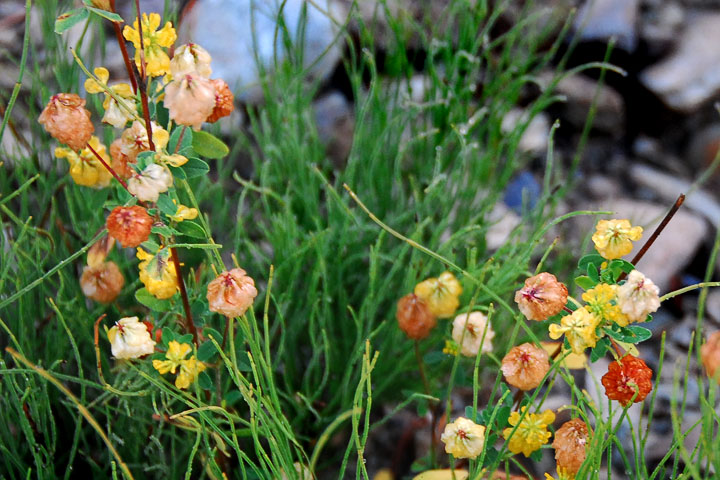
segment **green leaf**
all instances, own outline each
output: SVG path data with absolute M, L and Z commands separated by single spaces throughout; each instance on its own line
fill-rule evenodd
M 198 224 L 192 221 L 187 220 L 180 222 L 176 225 L 176 230 L 182 234 L 190 237 L 197 238 L 204 238 L 206 237 L 204 229 Z
M 152 151 L 146 151 L 138 154 L 136 158 L 136 162 L 135 166 L 138 173 L 142 172 L 147 166 L 153 163 L 156 155 L 156 153 Z
M 167 347 L 170 341 L 174 341 L 176 338 L 176 336 L 173 330 L 168 327 L 166 327 L 162 329 L 162 337 L 161 335 L 162 344 L 166 347 Z
M 57 17 L 54 28 L 56 34 L 61 34 L 78 23 L 87 19 L 89 15 L 88 11 L 84 8 L 78 8 Z
M 178 232 L 172 228 L 166 225 L 158 225 L 152 227 L 151 230 L 152 233 L 160 235 L 166 238 L 170 237 Z
M 222 334 L 218 331 L 212 328 L 208 327 L 207 327 L 203 329 L 203 335 L 207 338 L 211 338 L 215 339 L 218 343 L 218 344 L 222 344 Z
M 589 276 L 579 276 L 575 278 L 575 283 L 581 288 L 586 291 L 593 288 L 597 285 L 597 282 L 593 281 Z
M 530 458 L 535 462 L 541 462 L 542 460 L 542 450 L 540 449 L 537 450 L 531 453 Z
M 578 268 L 582 271 L 586 271 L 589 264 L 595 265 L 599 270 L 602 264 L 607 260 L 598 254 L 589 254 L 584 256 L 579 260 L 578 264 Z
M 160 312 L 164 312 L 169 310 L 173 307 L 173 302 L 169 299 L 162 300 L 157 298 L 148 292 L 146 288 L 141 288 L 135 292 L 135 297 L 138 302 L 144 305 L 154 311 Z
M 177 151 L 180 154 L 185 155 L 182 151 L 186 151 L 192 147 L 193 137 L 193 133 L 192 129 L 185 126 L 178 126 L 173 130 L 168 143 L 168 152 L 172 153 Z M 180 141 L 180 145 L 178 149 L 178 141 Z
M 187 178 L 187 177 L 184 171 L 181 167 L 175 167 L 168 165 L 168 167 L 170 171 L 175 179 L 184 180 Z
M 192 334 L 188 333 L 176 338 L 176 342 L 181 343 L 192 344 L 193 338 Z
M 596 283 L 600 281 L 599 273 L 598 272 L 598 268 L 593 264 L 588 264 L 587 267 L 586 272 L 587 270 L 587 276 L 592 280 L 596 282 Z
M 213 384 L 211 379 L 207 372 L 203 371 L 198 376 L 198 384 L 202 390 L 212 390 L 213 388 Z
M 212 362 L 213 358 L 216 354 L 217 350 L 214 344 L 210 341 L 205 341 L 198 349 L 198 353 L 197 355 L 199 360 L 203 362 Z
M 169 195 L 164 194 L 159 196 L 157 203 L 158 207 L 162 213 L 168 216 L 171 216 L 177 213 L 178 208 Z
M 617 269 L 627 274 L 631 273 L 636 267 L 631 263 L 627 261 L 620 259 L 614 259 L 608 264 L 608 268 Z
M 238 390 L 231 390 L 225 393 L 223 397 L 223 401 L 226 406 L 231 406 L 238 402 L 242 397 L 242 393 Z
M 229 149 L 226 144 L 216 137 L 209 133 L 204 131 L 197 131 L 193 133 L 192 144 L 193 148 L 200 156 L 212 159 L 219 159 L 224 157 L 229 154 Z
M 610 342 L 608 338 L 601 338 L 597 343 L 595 347 L 591 349 L 590 360 L 593 363 L 604 356 L 610 347 Z
M 93 13 L 109 20 L 113 22 L 123 23 L 124 21 L 122 17 L 116 13 L 101 9 L 89 6 L 84 7 L 89 11 Z
M 639 343 L 648 339 L 652 336 L 652 332 L 646 328 L 635 325 L 632 325 L 627 327 L 618 329 L 620 331 L 615 331 L 610 329 L 606 329 L 607 334 L 617 341 L 634 344 Z
M 208 173 L 210 169 L 208 164 L 204 161 L 198 158 L 194 157 L 190 157 L 186 163 L 180 167 L 188 179 L 197 177 L 204 176 Z

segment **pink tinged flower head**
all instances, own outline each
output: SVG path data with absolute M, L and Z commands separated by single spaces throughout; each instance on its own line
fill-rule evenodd
M 702 363 L 706 371 L 707 375 L 711 378 L 715 378 L 720 385 L 720 374 L 718 374 L 720 367 L 720 331 L 715 331 L 708 339 L 706 343 L 702 346 L 700 351 Z M 718 375 L 716 379 L 716 374 Z
M 464 313 L 456 316 L 453 322 L 452 338 L 461 348 L 460 353 L 465 356 L 475 357 L 479 352 L 486 353 L 493 352 L 492 340 L 495 334 L 485 315 L 478 311 L 468 313 Z
M 229 271 L 224 272 L 208 284 L 207 297 L 210 310 L 221 314 L 231 318 L 242 316 L 252 304 L 258 293 L 255 287 L 254 280 L 246 274 L 244 270 L 240 268 L 236 268 Z
M 617 301 L 623 313 L 633 322 L 644 322 L 648 315 L 658 310 L 660 306 L 659 289 L 652 281 L 643 274 L 637 270 L 633 270 L 628 276 L 626 282 L 617 288 Z
M 145 323 L 139 321 L 138 317 L 127 317 L 119 320 L 108 332 L 108 339 L 110 340 L 112 353 L 115 358 L 120 359 L 127 359 L 136 358 L 153 353 L 155 344 Z
M 513 347 L 502 360 L 501 369 L 505 378 L 509 384 L 521 390 L 530 390 L 537 387 L 550 369 L 549 356 L 545 349 L 537 347 L 530 343 L 526 343 Z
M 215 89 L 210 80 L 195 73 L 188 73 L 174 80 L 166 86 L 164 104 L 169 112 L 170 118 L 180 125 L 190 126 L 196 130 L 200 129 L 203 122 L 212 114 L 215 107 L 216 97 Z
M 209 78 L 212 72 L 210 65 L 212 59 L 209 53 L 205 49 L 198 45 L 193 43 L 188 43 L 175 49 L 174 55 L 170 62 L 170 70 L 173 78 L 179 78 L 187 74 L 196 74 L 205 78 Z
M 568 293 L 566 286 L 558 281 L 554 275 L 546 272 L 544 272 L 526 279 L 524 287 L 517 291 L 515 295 L 515 300 L 520 310 L 528 320 L 542 321 L 562 311 L 567 301 Z
M 148 138 L 147 129 L 145 124 L 136 120 L 133 124 L 122 133 L 121 138 L 120 151 L 127 157 L 127 161 L 131 163 L 135 163 L 139 153 L 150 150 L 150 144 Z M 151 122 L 152 137 L 154 145 L 157 151 L 165 147 L 169 140 L 169 133 L 155 122 Z
M 38 122 L 42 125 L 48 133 L 60 142 L 65 144 L 75 151 L 85 148 L 94 131 L 94 127 L 90 120 L 91 113 L 84 108 L 86 101 L 76 94 L 60 93 L 52 96 L 49 102 L 38 118 Z
M 128 191 L 142 201 L 153 202 L 157 202 L 160 194 L 168 190 L 173 185 L 173 179 L 172 175 L 168 169 L 157 164 L 150 164 L 143 170 L 141 174 L 135 174 L 128 180 L 127 185 Z

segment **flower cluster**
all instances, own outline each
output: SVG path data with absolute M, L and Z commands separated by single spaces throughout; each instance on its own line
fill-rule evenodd
M 527 457 L 547 443 L 552 435 L 547 429 L 555 420 L 555 414 L 550 410 L 546 410 L 540 414 L 534 413 L 527 413 L 527 407 L 522 407 L 520 412 L 513 412 L 510 416 L 509 423 L 512 427 L 506 428 L 503 432 L 503 436 L 508 442 L 508 448 L 512 453 L 517 454 L 522 453 Z

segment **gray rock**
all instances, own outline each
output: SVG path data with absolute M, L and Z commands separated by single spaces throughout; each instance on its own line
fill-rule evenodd
M 685 20 L 685 11 L 678 2 L 670 0 L 649 7 L 641 22 L 641 35 L 647 44 L 651 54 L 658 54 L 665 50 L 674 44 Z
M 587 0 L 580 10 L 574 22 L 574 29 L 581 40 L 592 41 L 606 41 L 612 38 L 616 39 L 616 46 L 627 51 L 633 51 L 637 44 L 638 38 L 636 26 L 639 12 L 639 0 Z
M 505 244 L 513 231 L 522 221 L 521 217 L 511 209 L 507 207 L 503 202 L 498 202 L 493 208 L 488 216 L 487 221 L 492 225 L 487 229 L 486 238 L 487 248 L 490 250 L 496 250 Z
M 509 134 L 522 125 L 527 124 L 518 144 L 519 151 L 536 154 L 544 153 L 547 149 L 550 130 L 550 120 L 547 114 L 541 112 L 528 121 L 529 113 L 525 110 L 518 108 L 514 108 L 507 113 L 502 121 L 502 129 L 504 133 Z
M 693 112 L 720 92 L 720 14 L 716 13 L 690 14 L 678 45 L 672 55 L 642 72 L 640 79 L 646 87 L 660 97 L 667 106 L 678 111 L 686 113 Z
M 326 151 L 336 168 L 340 168 L 344 166 L 352 147 L 355 124 L 354 110 L 344 95 L 338 92 L 330 92 L 314 102 L 313 106 L 318 134 L 320 139 L 326 147 Z
M 596 174 L 588 178 L 585 184 L 586 190 L 594 199 L 603 200 L 610 198 L 617 198 L 621 191 L 620 186 L 616 180 L 608 176 Z
M 712 288 L 709 292 L 707 298 L 705 307 L 706 309 L 706 317 L 709 316 L 716 324 L 720 324 L 720 289 Z
M 317 0 L 312 3 L 301 0 L 198 0 L 184 17 L 180 30 L 180 43 L 196 42 L 212 55 L 213 78 L 223 78 L 243 101 L 259 101 L 262 96 L 261 82 L 264 73 L 271 74 L 288 56 L 285 46 L 285 33 L 278 26 L 277 18 L 281 14 L 290 40 L 297 41 L 300 33 L 304 32 L 302 59 L 312 78 L 325 79 L 332 72 L 340 58 L 342 47 L 339 33 L 343 17 L 343 9 L 334 0 Z M 306 24 L 302 26 L 302 11 L 307 6 Z M 292 57 L 296 57 L 296 52 L 292 52 Z

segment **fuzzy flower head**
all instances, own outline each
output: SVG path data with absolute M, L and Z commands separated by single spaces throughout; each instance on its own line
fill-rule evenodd
M 528 407 L 522 407 L 521 412 L 513 412 L 509 418 L 509 424 L 513 427 L 517 426 L 513 434 L 513 428 L 506 428 L 503 432 L 503 436 L 508 442 L 508 449 L 515 454 L 523 453 L 527 457 L 540 448 L 549 441 L 551 434 L 546 428 L 555 421 L 555 414 L 550 410 L 546 410 L 540 414 L 530 413 L 525 415 L 521 422 L 521 416 Z
M 645 363 L 642 359 L 626 354 L 623 358 L 617 361 L 613 361 L 609 366 L 608 372 L 601 378 L 601 382 L 605 389 L 606 396 L 612 400 L 617 400 L 622 406 L 626 407 L 632 403 L 637 403 L 643 401 L 652 389 L 652 371 Z
M 560 325 L 554 324 L 550 325 L 549 330 L 550 338 L 557 340 L 564 334 L 567 338 L 573 352 L 577 354 L 582 354 L 586 348 L 591 348 L 595 346 L 598 339 L 596 329 L 599 324 L 599 319 L 588 311 L 585 306 L 576 310 L 570 315 L 562 317 Z
M 643 231 L 642 227 L 637 226 L 633 227 L 628 219 L 600 220 L 597 225 L 596 230 L 592 237 L 595 246 L 600 255 L 609 260 L 620 258 L 631 252 L 633 247 L 632 242 L 640 239 Z
M 493 352 L 492 340 L 495 334 L 485 315 L 478 311 L 468 313 L 464 313 L 456 316 L 453 322 L 452 338 L 461 348 L 460 352 L 465 356 L 476 357 L 479 352 L 486 353 Z
M 517 291 L 515 295 L 515 301 L 518 305 L 518 307 L 528 320 L 542 321 L 562 311 L 567 301 L 568 293 L 566 286 L 558 281 L 554 275 L 546 272 L 541 273 L 525 280 L 524 287 Z
M 574 477 L 578 472 L 586 457 L 586 451 L 589 435 L 588 428 L 584 421 L 578 418 L 569 421 L 563 424 L 555 433 L 555 437 L 552 445 L 555 450 L 555 457 L 558 469 Z
M 124 286 L 125 280 L 117 265 L 113 261 L 103 262 L 94 265 L 87 265 L 83 270 L 80 281 L 81 288 L 85 296 L 100 303 L 111 303 L 116 299 Z
M 396 315 L 399 327 L 410 339 L 419 340 L 427 337 L 431 331 L 436 325 L 437 321 L 434 315 L 430 312 L 429 308 L 425 302 L 414 294 L 411 293 L 403 297 L 398 301 Z
M 90 120 L 91 113 L 84 108 L 86 101 L 76 94 L 60 93 L 52 96 L 49 102 L 38 118 L 38 122 L 42 125 L 48 133 L 60 142 L 67 145 L 71 150 L 76 151 L 83 149 L 90 139 L 95 128 Z
M 229 318 L 241 317 L 251 305 L 258 293 L 253 279 L 247 275 L 243 269 L 236 268 L 229 271 L 224 272 L 208 284 L 207 295 L 210 310 L 224 315 Z
M 120 243 L 122 247 L 136 247 L 148 239 L 150 235 L 153 222 L 151 217 L 143 207 L 135 205 L 130 207 L 120 206 L 114 208 L 108 216 L 106 223 L 109 235 Z
M 205 121 L 209 123 L 213 123 L 222 118 L 230 115 L 234 109 L 234 95 L 225 81 L 221 79 L 212 79 L 210 81 L 215 91 L 215 106 L 211 114 Z
M 147 290 L 158 299 L 166 299 L 172 297 L 175 293 L 178 287 L 177 274 L 174 263 L 170 260 L 170 252 L 166 249 L 162 249 L 153 255 L 140 248 L 137 251 L 137 258 L 141 260 L 139 267 L 139 278 Z
M 122 133 L 120 147 L 123 154 L 127 156 L 128 162 L 135 163 L 139 153 L 150 150 L 150 145 L 148 139 L 147 130 L 145 124 L 139 121 L 135 121 L 131 126 Z M 169 133 L 155 122 L 151 122 L 152 137 L 154 146 L 159 150 L 165 148 L 169 140 Z
M 427 303 L 432 314 L 440 318 L 447 318 L 453 315 L 459 306 L 459 297 L 462 292 L 462 288 L 459 282 L 453 274 L 449 272 L 444 272 L 437 278 L 430 278 L 419 283 L 415 286 L 414 293 L 416 295 Z
M 720 369 L 720 330 L 710 335 L 706 343 L 702 346 L 700 351 L 702 363 L 706 371 L 707 375 L 711 378 L 715 378 L 720 385 L 720 374 L 716 379 L 716 374 Z
M 659 289 L 652 281 L 643 274 L 637 270 L 633 270 L 628 276 L 626 282 L 617 288 L 617 300 L 619 307 L 631 322 L 644 322 L 648 315 L 658 310 L 660 306 Z
M 469 458 L 473 459 L 482 453 L 483 448 L 485 441 L 485 433 L 486 427 L 475 423 L 467 418 L 459 417 L 454 422 L 447 424 L 441 436 L 441 440 L 445 445 L 445 452 L 457 458 Z
M 179 77 L 166 86 L 165 90 L 164 105 L 168 109 L 170 118 L 180 125 L 190 126 L 198 131 L 207 118 L 212 114 L 215 107 L 215 89 L 210 80 L 195 73 L 188 73 Z
M 621 308 L 617 303 L 617 295 L 618 289 L 617 285 L 612 285 L 602 283 L 582 294 L 582 299 L 587 303 L 586 308 L 602 322 L 609 324 L 615 323 L 622 327 L 628 326 L 628 317 L 622 312 Z
M 92 78 L 87 79 L 84 85 L 87 92 L 92 94 L 101 93 L 105 95 L 103 106 L 105 111 L 102 121 L 111 125 L 117 128 L 124 128 L 128 121 L 132 121 L 136 109 L 135 96 L 131 86 L 126 83 L 121 83 L 108 87 L 107 83 L 109 79 L 109 73 L 107 69 L 103 67 L 94 68 L 94 74 L 98 78 L 99 82 Z M 106 88 L 112 91 L 119 100 L 119 102 L 105 90 Z
M 205 49 L 198 45 L 193 43 L 188 43 L 175 49 L 174 55 L 170 62 L 170 71 L 173 78 L 177 79 L 184 75 L 193 73 L 201 76 L 205 78 L 209 78 L 212 72 L 210 65 L 212 59 L 209 53 Z
M 154 163 L 149 165 L 139 174 L 135 174 L 128 180 L 127 185 L 128 191 L 142 201 L 153 202 L 157 202 L 160 194 L 167 191 L 173 185 L 173 179 L 172 175 L 168 169 L 160 165 Z
M 521 390 L 530 390 L 537 387 L 550 369 L 549 356 L 546 350 L 538 347 L 530 343 L 526 343 L 513 347 L 502 360 L 501 369 L 506 380 L 509 384 Z
M 113 356 L 118 359 L 127 359 L 136 358 L 153 353 L 155 344 L 151 337 L 150 333 L 146 324 L 139 321 L 138 317 L 127 317 L 119 320 L 108 332 L 108 338 L 111 344 L 111 348 Z
M 108 186 L 112 179 L 112 175 L 89 148 L 84 148 L 78 153 L 68 148 L 62 147 L 57 147 L 54 152 L 57 159 L 63 158 L 68 161 L 70 168 L 69 173 L 75 183 L 79 185 L 100 189 Z M 111 161 L 105 146 L 97 137 L 92 136 L 88 143 L 108 165 Z
M 151 13 L 149 16 L 143 12 L 141 21 L 144 46 L 141 47 L 140 35 L 137 18 L 133 23 L 133 26 L 126 25 L 123 31 L 123 35 L 125 39 L 133 43 L 135 50 L 135 62 L 139 71 L 142 71 L 142 58 L 141 53 L 144 49 L 144 58 L 146 65 L 146 74 L 153 77 L 165 75 L 170 72 L 170 59 L 164 49 L 171 46 L 175 41 L 177 37 L 176 33 L 170 22 L 166 22 L 162 29 L 158 31 L 161 21 L 161 16 L 157 13 Z

